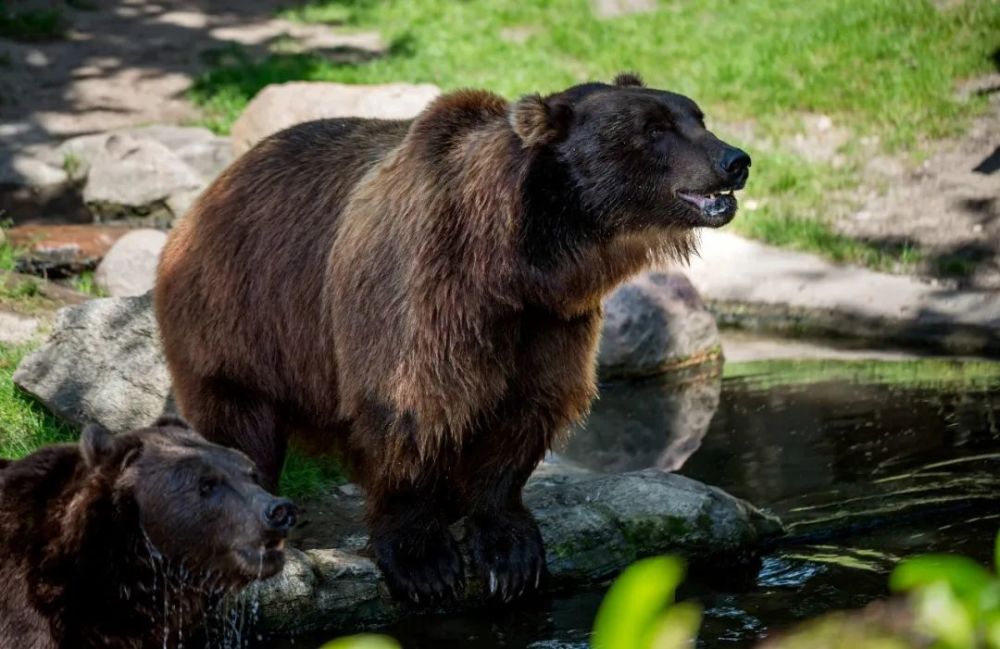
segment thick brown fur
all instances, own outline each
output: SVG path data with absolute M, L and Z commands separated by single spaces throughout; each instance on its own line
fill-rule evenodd
M 0 649 L 136 649 L 178 645 L 227 592 L 279 571 L 284 557 L 281 551 L 268 551 L 256 562 L 228 558 L 228 549 L 248 547 L 253 552 L 265 542 L 255 498 L 265 505 L 275 500 L 241 473 L 253 465 L 239 453 L 209 443 L 174 420 L 163 420 L 154 427 L 114 437 L 100 427 L 88 426 L 79 445 L 60 445 L 42 449 L 24 459 L 7 463 L 0 473 L 0 635 Z M 206 494 L 199 483 L 207 474 L 228 484 L 226 494 Z M 288 530 L 268 530 L 278 539 Z
M 684 259 L 693 249 L 689 209 L 673 203 L 667 208 L 685 218 L 638 222 L 664 211 L 616 199 L 603 202 L 600 183 L 581 193 L 585 170 L 554 149 L 568 140 L 575 113 L 588 102 L 614 119 L 615 107 L 599 103 L 627 89 L 595 83 L 546 98 L 531 95 L 512 105 L 485 91 L 461 91 L 439 98 L 413 121 L 327 120 L 299 125 L 268 138 L 236 162 L 208 190 L 172 234 L 160 262 L 155 304 L 178 403 L 185 416 L 211 439 L 239 447 L 255 459 L 271 485 L 276 483 L 290 435 L 325 436 L 344 451 L 367 493 L 369 522 L 376 559 L 395 591 L 417 599 L 436 598 L 462 585 L 462 567 L 447 525 L 466 515 L 476 568 L 494 592 L 508 597 L 537 585 L 545 560 L 537 527 L 521 501 L 521 487 L 547 449 L 587 411 L 596 391 L 594 361 L 601 320 L 601 299 L 620 282 L 659 259 Z M 649 93 L 633 75 L 618 80 L 632 91 Z M 549 220 L 557 189 L 566 195 Z

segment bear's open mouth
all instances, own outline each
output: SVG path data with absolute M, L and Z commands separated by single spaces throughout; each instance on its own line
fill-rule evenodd
M 245 577 L 251 580 L 258 579 L 267 579 L 281 570 L 284 564 L 285 556 L 285 538 L 270 539 L 261 545 L 250 548 L 238 549 L 234 552 L 240 572 L 244 573 Z
M 699 193 L 684 191 L 676 192 L 677 197 L 694 207 L 699 214 L 705 219 L 707 225 L 721 225 L 728 222 L 736 213 L 737 205 L 737 200 L 734 194 L 734 188 L 710 193 Z

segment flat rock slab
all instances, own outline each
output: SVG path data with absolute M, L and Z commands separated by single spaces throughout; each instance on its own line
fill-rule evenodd
M 93 300 L 59 311 L 49 339 L 41 348 L 24 359 L 12 378 L 18 386 L 38 399 L 55 414 L 78 426 L 96 421 L 117 432 L 148 425 L 159 415 L 171 411 L 170 379 L 158 341 L 158 333 L 151 303 L 151 295 L 141 297 Z
M 538 520 L 547 549 L 548 589 L 564 589 L 604 583 L 637 558 L 665 553 L 677 553 L 696 563 L 735 565 L 753 558 L 762 544 L 784 533 L 780 522 L 718 489 L 674 474 L 647 470 L 616 475 L 574 474 L 535 475 L 526 489 L 525 501 Z M 414 611 L 394 601 L 389 595 L 374 564 L 357 550 L 366 542 L 363 534 L 344 538 L 341 549 L 290 549 L 288 563 L 282 574 L 264 584 L 261 596 L 261 630 L 279 634 L 318 630 L 354 629 L 385 623 Z M 346 493 L 341 505 L 331 505 L 335 512 L 325 511 L 323 517 L 338 515 L 360 527 L 360 498 Z M 481 585 L 473 581 L 467 600 L 452 606 L 465 608 L 478 602 Z M 461 538 L 461 525 L 455 529 Z
M 16 269 L 21 272 L 56 278 L 77 274 L 85 270 L 94 269 L 116 241 L 128 232 L 128 228 L 117 226 L 79 225 L 25 225 L 12 228 L 7 232 L 9 241 L 16 251 Z
M 909 277 L 881 273 L 858 267 L 834 264 L 811 254 L 781 249 L 719 231 L 707 230 L 702 233 L 701 255 L 691 261 L 690 278 L 722 324 L 758 329 L 858 339 L 876 342 L 923 347 L 956 353 L 1000 355 L 1000 292 L 950 290 Z

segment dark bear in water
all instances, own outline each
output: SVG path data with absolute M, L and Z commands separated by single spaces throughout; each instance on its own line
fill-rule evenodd
M 175 646 L 225 594 L 277 573 L 284 564 L 284 541 L 296 518 L 295 505 L 271 495 L 257 484 L 255 466 L 244 454 L 209 443 L 179 420 L 164 418 L 150 428 L 113 436 L 98 425 L 86 428 L 78 445 L 54 445 L 0 468 L 0 636 L 0 649 L 134 649 Z
M 623 280 L 661 259 L 685 259 L 694 246 L 694 227 L 725 225 L 737 211 L 732 191 L 745 185 L 751 159 L 706 130 L 701 111 L 688 97 L 644 87 L 637 77 L 625 74 L 612 84 L 588 83 L 546 97 L 530 96 L 512 104 L 486 91 L 462 91 L 442 96 L 411 122 L 335 118 L 298 125 L 265 139 L 221 175 L 174 230 L 161 258 L 155 297 L 158 320 L 180 410 L 211 440 L 238 447 L 252 458 L 273 487 L 282 465 L 289 436 L 302 435 L 342 450 L 367 494 L 367 514 L 374 556 L 393 591 L 421 602 L 436 599 L 461 589 L 464 571 L 449 525 L 464 516 L 475 570 L 489 591 L 505 599 L 537 586 L 544 568 L 544 551 L 536 523 L 521 501 L 522 486 L 545 452 L 588 408 L 595 391 L 595 355 L 602 315 L 601 299 Z

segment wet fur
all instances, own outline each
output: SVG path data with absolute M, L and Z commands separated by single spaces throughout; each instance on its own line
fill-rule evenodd
M 0 649 L 138 649 L 162 647 L 168 628 L 164 626 L 164 578 L 171 577 L 173 585 L 169 593 L 171 644 L 178 638 L 179 629 L 190 630 L 235 582 L 221 582 L 222 574 L 181 575 L 151 548 L 141 528 L 138 508 L 132 494 L 132 487 L 120 483 L 121 470 L 141 448 L 140 436 L 132 434 L 123 436 L 100 466 L 90 467 L 78 445 L 59 445 L 43 449 L 19 461 L 7 463 L 0 475 L 0 584 Z

